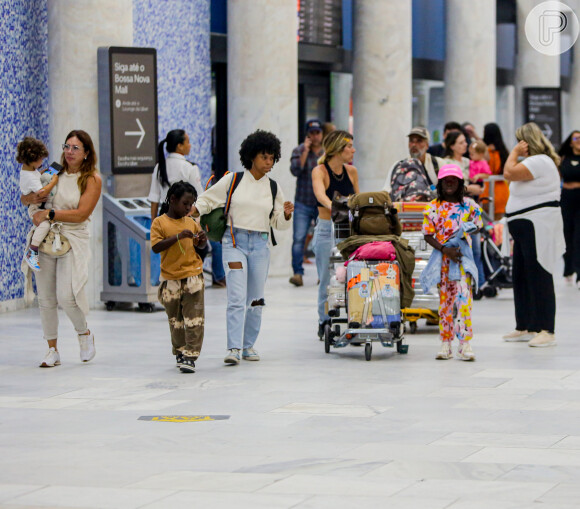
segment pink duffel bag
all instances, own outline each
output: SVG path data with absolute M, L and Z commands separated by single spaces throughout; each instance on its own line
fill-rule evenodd
M 390 241 L 375 241 L 361 246 L 355 250 L 349 259 L 349 261 L 354 260 L 371 260 L 394 261 L 396 258 L 396 252 L 394 247 Z

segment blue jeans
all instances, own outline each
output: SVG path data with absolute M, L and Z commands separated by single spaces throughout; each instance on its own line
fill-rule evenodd
M 318 219 L 318 208 L 315 206 L 308 206 L 298 201 L 294 203 L 293 224 L 292 264 L 293 273 L 302 275 L 304 274 L 303 263 L 305 245 L 305 241 L 312 221 Z
M 331 319 L 325 311 L 325 304 L 327 300 L 327 287 L 330 281 L 329 266 L 329 261 L 332 249 L 334 245 L 333 229 L 331 220 L 324 220 L 319 218 L 316 225 L 314 232 L 313 244 L 319 281 L 318 294 L 318 312 L 319 324 Z
M 237 228 L 233 228 L 235 247 L 228 227 L 222 239 L 223 261 L 226 274 L 227 292 L 227 349 L 244 349 L 253 347 L 259 333 L 264 302 L 264 290 L 269 268 L 270 253 L 268 245 L 268 234 L 264 233 Z M 241 262 L 241 269 L 232 268 L 230 264 Z
M 472 248 L 474 260 L 478 273 L 478 288 L 485 282 L 485 276 L 482 257 L 482 252 L 481 233 L 470 234 L 472 242 Z
M 225 277 L 225 273 L 223 265 L 222 256 L 222 246 L 221 242 L 211 241 L 210 242 L 212 250 L 212 273 L 214 281 L 222 281 Z

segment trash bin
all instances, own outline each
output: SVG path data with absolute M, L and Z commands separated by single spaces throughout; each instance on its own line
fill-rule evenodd
M 151 212 L 150 203 L 146 197 L 130 198 L 114 198 L 107 194 L 103 194 L 103 289 L 101 299 L 106 305 L 107 310 L 114 310 L 116 303 L 138 303 L 140 309 L 150 312 L 154 310 L 157 299 L 157 288 L 159 284 L 160 268 L 160 255 L 152 252 L 150 240 Z

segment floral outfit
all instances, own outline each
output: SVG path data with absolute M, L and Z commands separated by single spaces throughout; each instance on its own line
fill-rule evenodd
M 450 257 L 443 256 L 441 272 L 439 317 L 440 339 L 451 343 L 455 335 L 460 342 L 469 341 L 473 336 L 471 319 L 472 299 L 472 286 L 471 276 L 465 272 L 463 264 L 460 268 L 461 280 L 455 281 L 449 279 L 449 269 Z M 461 203 L 434 200 L 425 208 L 422 231 L 424 235 L 432 235 L 443 246 L 457 231 L 461 222 L 472 221 L 479 229 L 483 226 L 480 207 L 470 198 L 464 198 Z M 468 234 L 464 234 L 467 241 L 471 247 L 471 240 Z

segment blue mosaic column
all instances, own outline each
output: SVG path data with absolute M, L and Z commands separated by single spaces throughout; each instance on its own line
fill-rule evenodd
M 0 197 L 0 310 L 20 307 L 17 300 L 24 296 L 24 279 L 20 269 L 26 234 L 31 225 L 26 209 L 20 202 L 19 177 L 20 166 L 15 159 L 17 142 L 26 136 L 32 136 L 42 140 L 48 145 L 49 122 L 48 117 L 49 100 L 48 81 L 48 39 L 47 0 L 0 0 L 0 45 L 2 53 L 0 57 L 0 159 L 0 179 L 2 186 Z
M 188 159 L 197 163 L 201 167 L 203 183 L 211 174 L 211 130 L 210 105 L 211 83 L 210 44 L 210 0 L 176 0 L 172 2 L 160 2 L 156 0 L 133 0 L 134 46 L 157 48 L 159 135 L 162 140 L 171 129 L 184 129 L 189 134 L 192 148 Z

